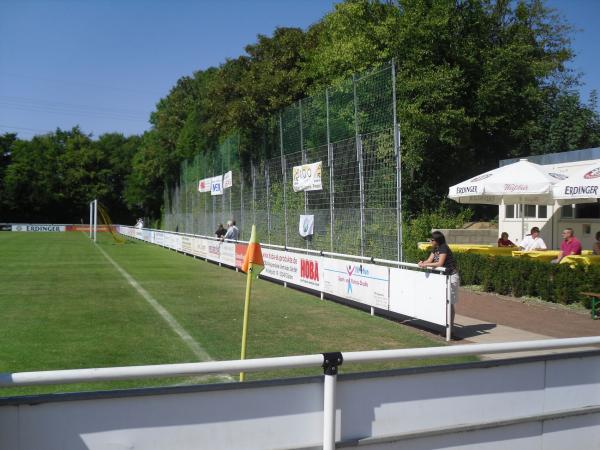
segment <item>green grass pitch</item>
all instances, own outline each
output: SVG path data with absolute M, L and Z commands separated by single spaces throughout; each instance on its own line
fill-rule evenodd
M 190 362 L 198 361 L 193 353 L 164 320 L 112 265 L 84 233 L 5 233 L 0 234 L 0 373 L 13 372 Z M 98 245 L 176 319 L 179 323 L 214 360 L 239 359 L 245 282 L 246 275 L 136 240 L 118 244 L 108 234 L 100 233 Z M 361 311 L 261 280 L 256 280 L 253 289 L 247 358 L 309 354 L 330 351 L 351 351 L 444 345 L 441 341 L 380 317 L 373 317 Z M 25 394 L 138 387 L 159 385 L 222 381 L 217 377 L 190 378 L 140 380 L 60 386 L 0 388 L 0 397 Z M 342 366 L 340 373 L 408 366 L 473 361 L 474 357 L 381 364 Z M 322 373 L 317 368 L 248 374 L 248 380 Z

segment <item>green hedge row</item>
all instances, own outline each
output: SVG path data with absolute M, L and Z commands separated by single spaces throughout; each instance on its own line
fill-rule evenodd
M 454 253 L 459 267 L 460 276 L 462 285 L 481 285 L 484 291 L 517 297 L 526 296 L 538 297 L 546 301 L 563 304 L 579 303 L 591 309 L 591 298 L 580 294 L 582 292 L 595 292 L 600 293 L 600 266 L 577 266 L 573 268 L 567 265 L 552 264 L 531 259 L 461 253 Z M 421 255 L 426 258 L 428 254 Z

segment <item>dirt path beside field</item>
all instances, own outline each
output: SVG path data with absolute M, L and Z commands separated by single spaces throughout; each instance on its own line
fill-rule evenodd
M 559 306 L 524 302 L 518 299 L 489 293 L 480 293 L 461 288 L 459 296 L 459 302 L 455 310 L 458 315 L 466 316 L 493 324 L 497 324 L 528 331 L 532 333 L 559 338 L 590 336 L 600 336 L 600 320 L 592 320 L 589 313 L 585 314 L 568 310 Z

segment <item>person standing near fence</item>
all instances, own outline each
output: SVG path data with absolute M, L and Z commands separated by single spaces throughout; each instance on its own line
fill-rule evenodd
M 230 240 L 235 241 L 239 240 L 239 236 L 240 232 L 238 228 L 237 229 L 235 220 L 229 220 L 227 223 L 227 231 L 224 237 L 224 240 Z
M 455 306 L 458 302 L 458 292 L 460 283 L 460 279 L 457 264 L 452 252 L 446 242 L 445 237 L 441 231 L 434 231 L 431 236 L 430 241 L 433 248 L 431 253 L 428 259 L 424 261 L 419 261 L 418 266 L 422 268 L 432 268 L 445 267 L 445 275 L 449 275 L 450 288 L 451 318 L 449 326 L 452 328 L 455 316 Z
M 218 226 L 217 230 L 215 231 L 215 235 L 218 239 L 222 239 L 226 232 L 225 228 L 224 228 L 222 223 L 221 222 Z

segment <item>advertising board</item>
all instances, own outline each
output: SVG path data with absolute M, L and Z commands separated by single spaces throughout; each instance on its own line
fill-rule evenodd
M 16 232 L 66 232 L 66 225 L 40 224 L 17 224 L 11 226 L 11 231 Z
M 268 249 L 263 248 L 262 253 L 265 266 L 261 274 L 268 277 L 300 286 L 316 290 L 322 290 L 322 286 L 321 257 Z
M 248 245 L 246 244 L 242 244 L 238 243 L 234 245 L 236 245 L 235 252 L 235 266 L 239 269 L 241 269 L 243 263 L 244 257 L 246 253 Z
M 406 269 L 390 268 L 390 301 L 389 307 L 390 311 L 409 316 L 418 318 L 425 321 L 446 326 L 446 276 L 441 274 Z
M 183 252 L 190 254 L 192 254 L 192 238 L 189 236 L 181 236 L 181 248 Z
M 220 256 L 219 261 L 223 264 L 233 267 L 235 267 L 236 261 L 236 251 L 234 243 L 226 242 L 220 242 Z
M 194 237 L 191 242 L 191 246 L 192 248 L 191 253 L 199 257 L 206 258 L 207 256 L 207 249 L 206 240 L 198 237 Z
M 221 248 L 220 246 L 220 242 L 218 241 L 207 240 L 207 259 L 217 262 L 220 262 L 220 252 Z
M 162 232 L 156 231 L 154 237 L 154 243 L 161 246 L 165 246 L 166 245 L 165 242 L 164 233 Z
M 371 306 L 387 310 L 389 307 L 389 268 L 384 266 L 380 266 L 336 259 L 322 258 L 323 270 L 323 288 L 324 292 L 340 297 L 362 303 Z

